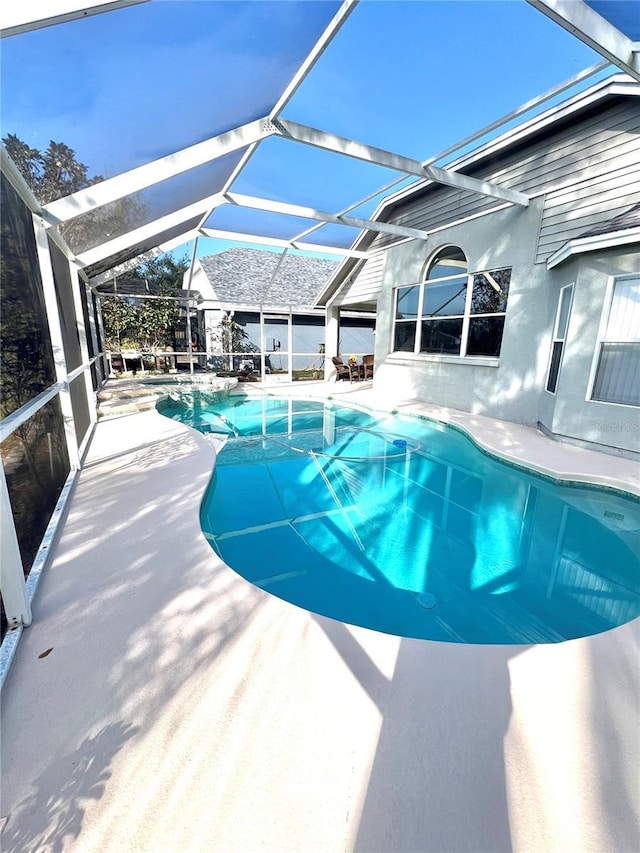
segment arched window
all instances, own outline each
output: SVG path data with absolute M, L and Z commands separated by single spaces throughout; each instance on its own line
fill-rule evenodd
M 447 246 L 437 252 L 433 258 L 426 266 L 426 271 L 425 280 L 431 280 L 440 279 L 467 273 L 467 260 L 463 252 L 459 247 L 453 246 Z
M 438 252 L 428 266 L 422 306 L 422 326 L 419 352 L 436 353 L 460 354 L 468 282 L 466 257 L 460 247 L 448 246 Z
M 458 246 L 446 246 L 438 250 L 426 266 L 421 283 L 397 288 L 394 334 L 394 350 L 419 354 L 441 354 L 464 357 L 471 356 L 497 357 L 500 351 L 511 272 L 510 268 L 469 274 L 466 256 Z

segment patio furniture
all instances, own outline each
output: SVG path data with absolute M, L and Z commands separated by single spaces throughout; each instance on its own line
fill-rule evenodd
M 336 382 L 342 379 L 344 380 L 348 379 L 351 380 L 351 375 L 349 367 L 343 363 L 341 357 L 332 357 L 332 362 L 336 369 Z
M 373 377 L 374 361 L 374 354 L 368 354 L 363 356 L 362 363 L 362 379 L 365 380 Z
M 359 381 L 362 377 L 362 366 L 357 363 L 357 361 L 351 361 L 351 359 L 348 363 L 349 378 L 350 382 L 354 381 Z

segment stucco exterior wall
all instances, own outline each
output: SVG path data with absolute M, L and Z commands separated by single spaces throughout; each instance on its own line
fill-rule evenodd
M 564 353 L 555 397 L 542 389 L 539 421 L 545 429 L 559 437 L 601 445 L 609 450 L 613 448 L 640 453 L 640 412 L 637 407 L 588 400 L 589 382 L 608 282 L 613 275 L 640 274 L 640 251 L 622 248 L 603 252 L 585 254 L 549 273 L 554 316 L 560 287 L 575 281 L 572 307 Z
M 550 338 L 551 318 L 555 305 L 549 294 L 547 269 L 544 265 L 534 263 L 543 199 L 536 199 L 526 208 L 511 207 L 440 231 L 431 235 L 427 241 L 412 241 L 391 248 L 388 252 L 383 275 L 383 285 L 378 304 L 375 388 L 391 399 L 412 398 L 439 405 L 535 426 L 538 420 L 538 397 L 546 375 Z M 498 359 L 406 354 L 393 353 L 393 287 L 419 281 L 426 262 L 438 248 L 450 244 L 457 245 L 465 252 L 471 272 L 511 266 L 512 273 L 501 354 Z

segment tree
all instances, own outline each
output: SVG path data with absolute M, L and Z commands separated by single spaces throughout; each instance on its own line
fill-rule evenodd
M 182 282 L 189 263 L 186 257 L 176 260 L 169 254 L 147 261 L 127 273 L 127 279 L 137 279 L 144 282 L 151 296 L 159 298 L 109 296 L 102 300 L 102 312 L 107 343 L 111 349 L 120 350 L 125 337 L 130 345 L 143 350 L 170 345 L 172 341 L 171 333 L 179 317 L 179 302 L 174 298 L 184 294 Z
M 51 141 L 44 152 L 31 147 L 14 134 L 8 134 L 2 141 L 9 155 L 40 203 L 44 205 L 103 181 L 104 177 L 100 175 L 89 177 L 87 166 L 77 160 L 75 151 L 64 143 Z M 73 251 L 79 253 L 104 241 L 105 236 L 125 232 L 138 226 L 145 219 L 145 206 L 137 194 L 107 204 L 73 219 L 59 226 L 59 231 Z
M 122 350 L 124 339 L 131 336 L 134 332 L 136 319 L 136 313 L 135 309 L 128 300 L 118 296 L 109 296 L 102 300 L 101 306 L 105 338 L 109 347 L 115 350 Z
M 214 353 L 213 362 L 214 369 L 232 371 L 234 364 L 234 354 L 259 352 L 259 348 L 248 340 L 249 336 L 245 328 L 236 321 L 231 314 L 225 314 L 216 326 L 208 329 L 211 349 Z

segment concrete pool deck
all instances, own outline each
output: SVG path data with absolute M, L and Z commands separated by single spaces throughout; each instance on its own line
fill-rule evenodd
M 37 589 L 33 625 L 24 631 L 2 693 L 2 817 L 8 818 L 0 842 L 3 853 L 30 851 L 240 853 L 259 851 L 366 851 L 600 853 L 638 850 L 640 835 L 640 701 L 638 681 L 639 620 L 595 637 L 544 646 L 471 646 L 402 639 L 315 616 L 253 587 L 218 560 L 200 531 L 198 509 L 214 463 L 214 446 L 202 436 L 152 410 L 98 424 L 71 500 L 67 520 Z M 540 460 L 568 474 L 584 474 L 637 491 L 632 462 L 554 443 L 534 430 L 421 406 L 418 410 L 474 429 L 479 442 L 497 441 L 505 452 Z M 308 387 L 314 395 L 339 393 L 368 405 L 371 390 L 338 385 Z

